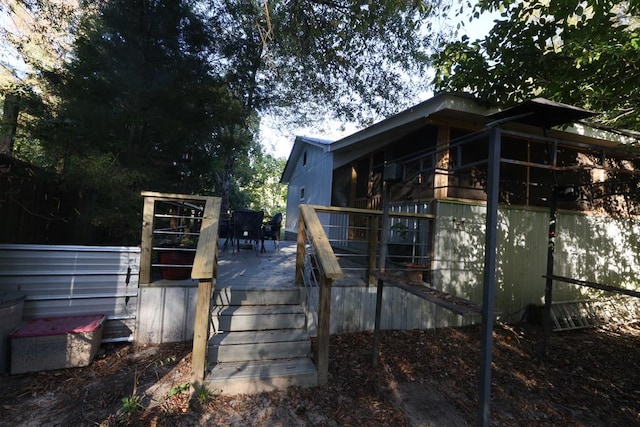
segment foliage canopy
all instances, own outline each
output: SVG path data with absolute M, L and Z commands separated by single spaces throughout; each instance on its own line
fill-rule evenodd
M 607 125 L 640 130 L 640 115 L 638 109 L 640 102 L 640 5 L 636 2 L 611 0 L 604 1 L 588 0 L 579 2 L 566 0 L 557 1 L 541 0 L 520 1 L 512 0 L 479 0 L 474 8 L 476 17 L 482 12 L 501 12 L 489 34 L 481 40 L 471 40 L 467 37 L 445 44 L 435 57 L 436 71 L 435 85 L 438 90 L 469 91 L 495 104 L 510 105 L 531 97 L 539 96 L 605 113 L 599 118 Z
M 22 16 L 13 32 L 3 25 L 0 40 L 31 68 L 24 75 L 4 61 L 0 84 L 4 95 L 11 93 L 20 99 L 21 107 L 16 154 L 56 169 L 66 187 L 92 201 L 93 211 L 80 212 L 106 231 L 101 243 L 135 243 L 139 228 L 139 193 L 141 189 L 222 195 L 225 208 L 260 204 L 255 176 L 266 183 L 274 181 L 264 173 L 279 174 L 276 159 L 265 158 L 256 138 L 260 114 L 270 112 L 289 122 L 318 119 L 318 111 L 346 119 L 367 122 L 406 107 L 429 82 L 422 78 L 434 38 L 429 17 L 434 16 L 440 3 L 425 0 L 374 2 L 367 0 L 175 0 L 8 0 L 0 12 L 11 17 Z

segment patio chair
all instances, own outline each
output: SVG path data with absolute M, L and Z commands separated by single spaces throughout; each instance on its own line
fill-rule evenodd
M 262 239 L 262 226 L 264 215 L 264 211 L 242 210 L 235 210 L 233 213 L 233 237 L 236 243 L 238 252 L 240 251 L 240 240 L 249 241 L 255 243 L 256 253 L 258 249 L 258 244 Z
M 266 239 L 270 239 L 274 241 L 274 248 L 279 251 L 279 240 L 282 222 L 283 217 L 282 213 L 276 213 L 271 220 L 265 223 L 262 227 L 262 246 L 261 250 L 264 254 L 265 250 L 264 242 Z

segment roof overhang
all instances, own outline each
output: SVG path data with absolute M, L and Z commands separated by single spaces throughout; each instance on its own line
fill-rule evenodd
M 279 182 L 285 184 L 289 182 L 299 158 L 304 151 L 304 148 L 309 145 L 320 148 L 324 151 L 328 151 L 328 148 L 333 141 L 323 139 L 301 136 L 296 136 L 291 152 L 288 157 L 286 164 Z
M 593 116 L 598 113 L 566 104 L 551 101 L 543 98 L 535 98 L 521 103 L 517 105 L 486 116 L 493 122 L 488 123 L 488 126 L 496 125 L 506 123 L 515 123 L 522 124 L 549 129 L 553 127 L 576 122 Z
M 329 151 L 333 152 L 357 148 L 361 143 L 373 144 L 377 141 L 382 139 L 389 141 L 399 138 L 423 126 L 427 118 L 436 113 L 449 110 L 484 116 L 489 112 L 478 99 L 466 94 L 457 94 L 441 93 L 425 101 L 353 134 L 339 140 L 330 145 Z

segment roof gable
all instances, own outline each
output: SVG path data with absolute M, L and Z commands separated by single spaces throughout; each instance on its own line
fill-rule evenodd
M 328 151 L 328 147 L 334 142 L 329 140 L 303 136 L 296 136 L 291 152 L 288 158 L 279 183 L 288 183 L 293 175 L 296 166 L 300 157 L 305 152 L 305 148 L 309 146 L 321 149 L 323 151 Z

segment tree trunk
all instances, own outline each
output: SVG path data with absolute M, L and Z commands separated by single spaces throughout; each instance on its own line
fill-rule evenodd
M 12 94 L 8 94 L 5 96 L 2 121 L 0 128 L 0 154 L 6 155 L 12 158 L 13 154 L 13 146 L 16 133 L 19 110 L 19 96 Z
M 231 178 L 235 161 L 235 155 L 233 151 L 227 155 L 224 162 L 224 169 L 221 178 L 221 212 L 225 213 L 229 212 L 230 208 L 230 204 Z

